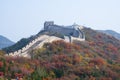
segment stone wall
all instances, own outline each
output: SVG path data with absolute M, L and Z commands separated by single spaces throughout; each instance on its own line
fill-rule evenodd
M 44 29 L 47 29 L 49 27 L 47 26 L 54 25 L 54 22 L 52 21 L 46 21 L 44 24 Z
M 81 31 L 81 27 L 77 26 L 79 25 L 74 25 L 67 27 L 55 25 L 54 22 L 45 22 L 44 25 L 44 30 L 47 31 L 56 32 L 64 35 L 64 41 L 68 42 L 72 42 L 74 40 L 84 41 L 85 39 L 85 34 Z M 28 52 L 31 48 L 34 49 L 38 47 L 39 45 L 39 47 L 43 47 L 41 46 L 46 42 L 52 42 L 54 40 L 61 40 L 59 39 L 63 40 L 62 39 L 54 36 L 40 35 L 42 36 L 39 36 L 24 47 L 23 48 L 11 53 L 8 54 L 11 56 L 19 56 L 28 57 L 29 56 Z M 39 41 L 39 43 L 40 44 L 36 45 L 37 46 L 33 48 L 32 46 L 38 43 Z
M 67 36 L 70 36 L 70 34 L 73 34 L 74 30 L 75 29 L 69 28 L 70 29 L 67 28 L 55 25 L 51 25 L 53 26 L 48 26 L 48 27 L 47 31 L 60 33 Z
M 49 24 L 50 25 L 45 25 L 44 28 L 44 30 L 52 32 L 54 32 L 62 34 L 65 36 L 70 36 L 78 38 L 82 38 L 80 39 L 84 38 L 85 39 L 84 33 L 80 30 L 84 27 L 82 27 L 78 25 L 72 25 L 68 27 L 69 26 L 63 26 L 55 25 L 53 21 L 53 25 L 50 21 L 50 24 L 49 22 L 45 22 L 45 24 Z
M 28 51 L 36 48 L 41 47 L 45 44 L 43 43 L 50 42 L 51 42 L 55 40 L 61 40 L 63 39 L 53 36 L 44 35 L 40 36 L 31 42 L 27 45 L 21 49 L 18 50 L 14 52 L 12 52 L 5 56 L 18 56 L 29 57 L 27 56 L 31 57 L 30 56 L 28 53 Z M 35 44 L 37 45 L 35 47 L 31 47 L 34 45 L 35 45 Z M 40 41 L 40 43 L 38 44 L 36 44 L 38 42 Z

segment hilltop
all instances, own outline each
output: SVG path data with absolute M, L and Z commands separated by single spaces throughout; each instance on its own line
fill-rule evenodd
M 85 36 L 83 31 L 82 30 L 83 27 L 80 26 L 76 24 L 74 24 L 70 26 L 62 26 L 54 24 L 54 22 L 52 21 L 47 21 L 49 22 L 45 22 L 44 25 L 44 30 L 40 31 L 39 33 L 34 36 L 31 37 L 27 39 L 21 39 L 19 42 L 12 46 L 4 49 L 2 49 L 8 53 L 8 55 L 15 56 L 30 57 L 31 57 L 29 53 L 31 50 L 42 47 L 45 44 L 43 43 L 50 42 L 51 42 L 55 40 L 63 40 L 67 42 L 71 42 L 71 44 L 74 40 L 83 41 L 85 40 Z M 18 48 L 17 46 L 18 44 Z
M 119 61 L 120 57 L 118 52 L 114 53 L 109 50 L 108 51 L 109 47 L 107 47 L 102 51 L 107 51 L 108 53 L 101 52 L 96 48 L 98 48 L 101 50 L 100 48 L 102 47 L 98 47 L 100 44 L 97 45 L 96 43 L 87 41 L 83 42 L 83 43 L 76 41 L 74 43 L 70 43 L 59 40 L 60 41 L 54 41 L 51 43 L 45 43 L 43 47 L 42 48 L 38 48 L 30 52 L 31 58 L 31 59 L 23 57 L 12 57 L 8 56 L 6 57 L 2 57 L 0 61 L 2 63 L 4 63 L 5 64 L 1 66 L 1 70 L 0 71 L 6 73 L 6 78 L 12 78 L 21 77 L 25 80 L 29 80 L 27 79 L 34 80 L 32 79 L 38 80 L 36 79 L 43 80 L 85 80 L 119 80 L 120 78 L 120 65 Z M 109 56 L 110 54 L 118 57 L 114 58 L 111 56 Z M 7 63 L 7 67 L 6 65 Z
M 118 39 L 120 40 L 120 33 L 116 32 L 112 30 L 97 30 L 99 31 L 109 35 L 113 36 Z
M 6 73 L 6 77 L 12 78 L 21 77 L 25 80 L 38 80 L 36 79 L 43 80 L 120 80 L 120 40 L 119 40 L 114 37 L 97 31 L 83 26 L 82 30 L 81 30 L 84 34 L 85 35 L 85 39 L 84 41 L 80 41 L 80 39 L 73 39 L 71 43 L 68 36 L 68 40 L 64 39 L 64 35 L 59 33 L 48 31 L 42 31 L 37 34 L 38 35 L 32 36 L 35 38 L 33 39 L 31 38 L 32 43 L 30 43 L 34 45 L 30 47 L 27 53 L 31 57 L 25 57 L 19 56 L 19 54 L 15 56 L 11 55 L 12 56 L 1 56 L 1 70 L 0 70 L 2 73 Z

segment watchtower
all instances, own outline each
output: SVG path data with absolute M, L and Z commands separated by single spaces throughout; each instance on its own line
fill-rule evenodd
M 54 25 L 54 21 L 45 21 L 44 26 L 44 30 L 47 30 L 49 26 L 50 26 Z

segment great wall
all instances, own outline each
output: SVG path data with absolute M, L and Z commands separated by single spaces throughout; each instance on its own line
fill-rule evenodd
M 55 32 L 59 33 L 63 35 L 64 35 L 64 39 L 54 36 L 45 35 L 44 33 L 44 35 L 40 35 L 35 39 L 27 45 L 21 49 L 18 50 L 14 52 L 12 52 L 8 54 L 5 55 L 8 56 L 19 56 L 26 57 L 30 58 L 30 56 L 29 52 L 34 49 L 39 48 L 40 48 L 45 44 L 43 43 L 51 42 L 57 40 L 63 40 L 67 42 L 72 42 L 73 40 L 84 41 L 85 39 L 85 35 L 82 31 L 83 27 L 75 24 L 71 26 L 59 26 L 54 24 L 54 22 L 48 21 L 50 22 L 45 22 L 44 25 L 44 31 Z

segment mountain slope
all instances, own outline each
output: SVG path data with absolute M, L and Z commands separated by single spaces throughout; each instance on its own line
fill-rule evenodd
M 84 32 L 86 36 L 86 43 L 87 41 L 86 46 L 91 48 L 88 50 L 94 50 L 92 51 L 97 52 L 97 55 L 101 56 L 107 59 L 118 60 L 119 62 L 120 58 L 120 49 L 119 51 L 120 47 L 120 41 L 114 37 L 109 35 L 103 34 L 105 33 L 98 32 L 89 28 L 84 28 Z M 83 44 L 84 46 L 86 45 L 84 44 Z
M 67 43 L 63 41 L 55 41 L 51 43 L 47 43 L 41 48 L 36 49 L 31 52 L 31 55 L 33 59 L 40 59 L 38 60 L 42 62 L 41 63 L 45 68 L 48 72 L 51 71 L 55 74 L 56 78 L 52 78 L 52 80 L 58 80 L 56 79 L 65 80 L 87 80 L 119 80 L 120 78 L 120 41 L 117 39 L 111 36 L 101 33 L 89 28 L 84 28 L 83 30 L 86 36 L 86 41 L 75 41 L 75 39 L 73 43 Z
M 53 36 L 45 35 L 41 35 L 43 36 L 40 36 L 27 45 L 24 47 L 23 48 L 11 53 L 8 54 L 11 56 L 20 56 L 24 57 L 31 58 L 30 52 L 35 49 L 37 48 L 41 48 L 45 43 L 54 41 L 59 40 L 63 40 L 63 39 Z
M 6 76 L 4 77 L 10 77 L 14 78 L 17 76 L 21 76 L 25 79 L 36 80 L 120 80 L 120 41 L 117 39 L 113 37 L 94 30 L 89 28 L 85 28 L 84 26 L 83 30 L 85 34 L 86 38 L 86 40 L 84 41 L 80 41 L 74 40 L 73 43 L 64 42 L 63 40 L 53 41 L 52 43 L 50 42 L 49 41 L 54 38 L 45 38 L 43 41 L 47 42 L 42 44 L 44 45 L 41 47 L 37 47 L 36 49 L 32 48 L 31 48 L 30 52 L 28 52 L 31 57 L 32 58 L 17 57 L 19 56 L 13 57 L 5 56 L 1 61 L 4 59 L 4 61 L 2 61 L 8 65 L 3 65 L 1 66 L 6 69 L 1 70 L 1 72 L 6 72 Z M 41 36 L 45 36 L 43 35 L 48 34 L 50 33 L 42 33 Z M 42 42 L 36 41 L 39 42 L 38 44 Z M 13 73 L 10 75 L 8 74 Z M 48 41 L 45 40 L 47 39 Z
M 33 59 L 38 59 L 43 67 L 49 72 L 49 71 L 54 73 L 55 78 L 52 78 L 52 80 L 58 80 L 56 79 L 63 80 L 67 80 L 65 79 L 72 80 L 115 80 L 120 79 L 120 64 L 118 60 L 120 59 L 120 57 L 119 53 L 117 54 L 113 53 L 109 53 L 111 51 L 109 51 L 108 50 L 108 54 L 104 53 L 105 52 L 100 52 L 99 49 L 95 48 L 97 47 L 101 49 L 101 45 L 100 48 L 96 43 L 92 43 L 92 44 L 87 41 L 85 42 L 78 42 L 76 41 L 73 43 L 72 44 L 61 41 L 55 41 L 52 43 L 47 43 L 42 47 L 44 48 L 37 49 L 31 52 L 32 58 Z M 108 55 L 110 54 L 114 54 L 119 57 L 116 57 L 116 59 L 112 58 L 113 57 Z M 105 49 L 102 51 L 106 51 L 108 49 Z
M 99 31 L 109 35 L 113 36 L 118 39 L 120 40 L 120 33 L 118 33 L 112 30 L 97 30 Z
M 14 44 L 15 43 L 5 37 L 0 35 L 0 49 L 10 46 Z
M 85 32 L 86 39 L 87 40 L 81 43 L 85 43 L 83 44 L 80 43 L 82 42 L 78 43 L 77 44 L 77 45 L 80 44 L 83 46 L 90 47 L 92 46 L 94 48 L 93 53 L 96 52 L 97 52 L 97 55 L 100 55 L 104 57 L 104 58 L 108 58 L 110 59 L 120 61 L 118 60 L 120 57 L 120 49 L 119 51 L 120 47 L 120 41 L 113 37 L 109 35 L 104 34 L 100 32 L 98 32 L 89 28 L 83 28 L 84 34 Z M 63 37 L 56 33 L 48 32 L 41 31 L 41 32 L 36 35 L 24 40 L 23 39 L 11 47 L 4 49 L 7 50 L 8 48 L 8 52 L 10 49 L 10 52 L 14 52 L 15 54 L 13 55 L 15 55 L 22 52 L 24 54 L 18 54 L 21 55 L 29 55 L 30 50 L 31 52 L 33 48 L 34 50 L 36 46 L 41 44 L 43 45 L 42 41 L 43 42 L 50 42 L 50 40 L 52 40 L 53 39 L 49 37 L 51 36 L 55 36 L 62 39 Z M 47 37 L 43 39 L 41 38 L 45 35 L 49 35 L 47 36 L 51 39 L 49 39 Z M 18 51 L 18 53 L 17 53 L 13 51 Z M 75 43 L 78 42 L 80 41 L 75 41 Z M 38 35 L 40 36 L 42 37 L 38 37 Z M 37 39 L 37 37 L 39 38 L 41 39 Z M 92 48 L 87 49 L 89 50 Z M 46 41 L 47 39 L 48 41 Z M 31 42 L 30 44 L 29 42 L 30 42 Z M 29 44 L 28 46 L 28 42 Z M 28 53 L 26 53 L 27 51 Z M 95 53 L 94 55 L 96 55 Z M 57 41 L 57 38 L 56 39 Z M 25 45 L 22 45 L 23 44 Z M 105 54 L 102 54 L 103 53 Z

